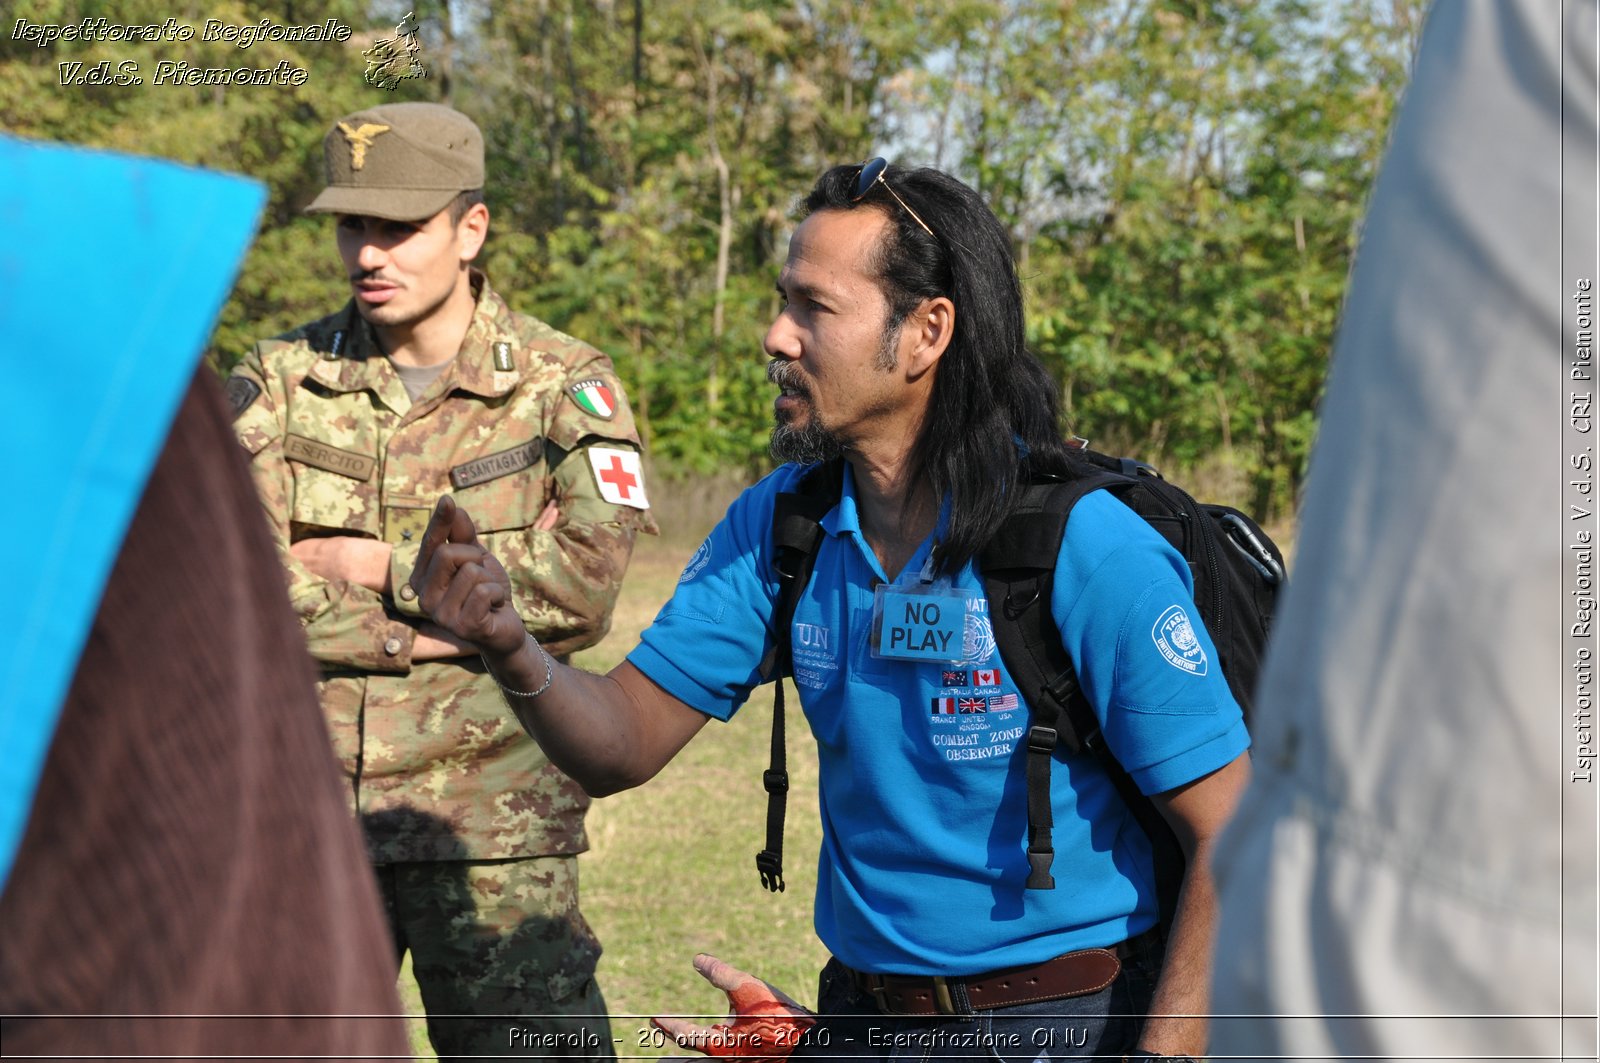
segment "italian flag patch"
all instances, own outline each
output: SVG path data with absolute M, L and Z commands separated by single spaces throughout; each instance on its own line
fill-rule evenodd
M 611 420 L 617 410 L 617 403 L 608 383 L 598 378 L 592 378 L 571 385 L 567 390 L 575 403 L 588 414 L 607 420 Z

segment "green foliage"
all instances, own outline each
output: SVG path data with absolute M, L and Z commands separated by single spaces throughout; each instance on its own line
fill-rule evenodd
M 1313 419 L 1359 217 L 1410 53 L 1416 6 L 1394 5 L 1399 21 L 1383 22 L 1376 10 L 1353 4 L 1332 13 L 1324 6 L 1281 0 L 1269 3 L 1014 4 L 1001 8 L 966 32 L 942 93 L 969 135 L 962 164 L 1016 235 L 1030 300 L 1030 340 L 1061 381 L 1074 429 L 1109 447 L 1190 467 L 1219 452 L 1244 469 L 1251 490 L 1236 501 L 1269 518 L 1290 507 L 1308 455 Z
M 170 157 L 254 175 L 271 190 L 259 237 L 218 324 L 212 356 L 225 367 L 252 341 L 335 309 L 345 296 L 327 222 L 299 214 L 320 187 L 320 142 L 333 118 L 365 105 L 397 99 L 443 99 L 474 115 L 486 133 L 492 235 L 483 262 L 512 302 L 609 351 L 627 384 L 658 467 L 762 471 L 771 404 L 760 340 L 777 307 L 771 293 L 798 200 L 825 166 L 878 153 L 949 168 L 978 187 L 1011 231 L 1029 302 L 1030 340 L 1062 385 L 1073 428 L 1105 446 L 1185 467 L 1216 460 L 1239 473 L 1240 501 L 1265 518 L 1291 508 L 1314 430 L 1314 412 L 1362 210 L 1420 25 L 1421 0 L 1073 0 L 798 0 L 487 0 L 246 4 L 239 0 L 36 0 L 29 21 L 66 23 L 101 15 L 118 22 L 306 23 L 336 17 L 356 31 L 349 43 L 59 43 L 47 48 L 0 36 L 0 125 L 14 133 Z M 59 63 L 136 60 L 146 76 L 163 58 L 203 66 L 295 64 L 309 71 L 301 87 L 65 86 Z M 429 75 L 388 92 L 364 84 L 361 51 L 409 10 L 417 11 Z

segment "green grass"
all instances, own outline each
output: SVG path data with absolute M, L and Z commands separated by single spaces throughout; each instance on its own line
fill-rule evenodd
M 785 845 L 785 892 L 772 895 L 761 888 L 753 857 L 764 841 L 766 801 L 760 778 L 768 763 L 772 687 L 763 687 L 729 725 L 712 721 L 658 777 L 638 789 L 596 801 L 587 818 L 591 850 L 580 858 L 582 910 L 605 946 L 598 975 L 612 1018 L 619 1056 L 665 1056 L 650 1034 L 648 1017 L 663 1014 L 723 1015 L 727 1000 L 695 974 L 689 963 L 696 952 L 710 952 L 777 985 L 805 1005 L 814 1005 L 817 973 L 827 954 L 813 933 L 811 917 L 820 829 L 817 812 L 815 748 L 791 687 L 786 696 L 790 790 Z M 575 663 L 592 671 L 606 671 L 621 660 L 674 589 L 679 573 L 700 540 L 681 536 L 668 539 L 640 538 L 606 640 L 575 657 Z M 401 972 L 402 1004 L 412 1017 L 424 1012 L 407 962 Z M 413 1049 L 422 1059 L 434 1059 L 421 1017 L 411 1020 Z
M 820 831 L 817 812 L 815 748 L 791 688 L 787 694 L 790 791 L 785 850 L 786 892 L 772 895 L 761 888 L 753 854 L 763 846 L 766 803 L 760 780 L 768 762 L 771 687 L 761 689 L 731 723 L 710 722 L 656 778 L 638 789 L 596 801 L 587 818 L 592 850 L 580 858 L 583 911 L 605 945 L 598 976 L 612 1014 L 619 1055 L 661 1055 L 649 1037 L 647 1017 L 662 1014 L 725 1014 L 726 1000 L 695 973 L 689 964 L 695 952 L 711 952 L 778 985 L 805 1004 L 814 1002 L 816 975 L 827 955 L 812 931 L 811 914 Z M 593 670 L 607 670 L 622 658 L 671 592 L 698 539 L 686 543 L 644 538 L 636 550 L 607 640 L 578 656 L 578 663 Z

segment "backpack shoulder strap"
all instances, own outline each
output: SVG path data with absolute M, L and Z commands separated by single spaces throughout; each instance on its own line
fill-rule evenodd
M 780 493 L 775 500 L 772 527 L 773 567 L 779 579 L 779 590 L 774 613 L 774 641 L 761 662 L 760 675 L 763 682 L 772 681 L 788 674 L 791 663 L 789 659 L 789 629 L 799 598 L 807 583 L 824 534 L 820 524 L 823 517 L 838 504 L 842 491 L 842 459 L 812 468 L 792 490 Z
M 1050 609 L 1054 575 L 1067 520 L 1075 504 L 1091 491 L 1125 482 L 1115 473 L 1095 471 L 1070 479 L 1033 483 L 1024 488 L 1023 498 L 978 556 L 996 642 L 1007 667 L 1030 711 L 1026 759 L 1028 822 L 1029 889 L 1054 889 L 1050 770 L 1052 753 L 1059 742 L 1075 753 L 1082 747 L 1086 734 L 1098 732 L 1092 713 L 1083 719 L 1086 708 L 1071 658 L 1062 643 Z
M 1152 843 L 1162 932 L 1171 926 L 1185 869 L 1181 846 L 1152 801 L 1141 792 L 1106 744 L 1098 721 L 1078 681 L 1073 661 L 1061 641 L 1050 608 L 1054 572 L 1067 520 L 1076 501 L 1102 486 L 1121 493 L 1158 475 L 1150 466 L 1124 461 L 1125 475 L 1103 469 L 1069 481 L 1032 484 L 1017 511 L 1006 521 L 979 557 L 996 641 L 1008 669 L 1028 703 L 1030 715 L 1026 770 L 1029 876 L 1026 889 L 1054 889 L 1050 774 L 1051 758 L 1057 742 L 1073 753 L 1085 750 L 1093 754 Z
M 792 673 L 792 623 L 799 599 L 809 582 L 824 534 L 819 521 L 837 505 L 842 493 L 843 459 L 835 459 L 808 472 L 793 491 L 780 493 L 775 501 L 772 528 L 773 565 L 780 583 L 774 611 L 773 643 L 761 662 L 759 673 L 762 682 L 775 682 L 769 766 L 763 774 L 763 787 L 768 795 L 766 847 L 755 856 L 764 889 L 781 893 L 785 887 L 782 875 L 782 844 L 789 779 L 786 772 L 785 717 L 783 679 Z

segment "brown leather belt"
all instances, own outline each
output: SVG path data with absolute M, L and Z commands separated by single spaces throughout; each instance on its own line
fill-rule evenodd
M 1144 936 L 1109 948 L 1094 948 L 1072 952 L 1038 964 L 1013 967 L 972 976 L 953 977 L 868 974 L 848 969 L 858 989 L 871 995 L 882 1013 L 907 1016 L 964 1015 L 968 1009 L 981 1010 L 1095 994 L 1112 984 L 1122 968 L 1120 957 Z

